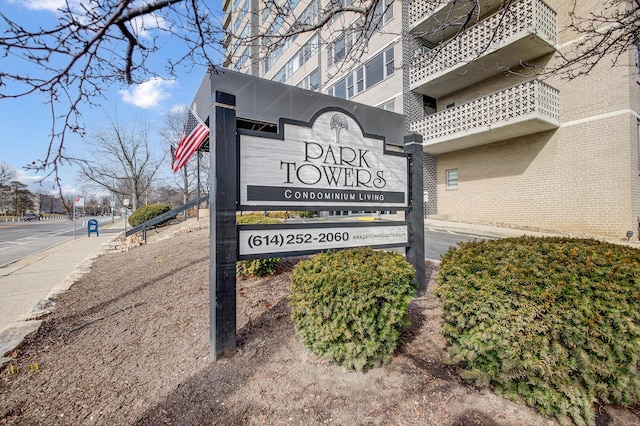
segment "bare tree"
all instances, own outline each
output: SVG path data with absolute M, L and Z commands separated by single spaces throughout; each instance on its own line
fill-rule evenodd
M 149 137 L 149 125 L 145 122 L 141 123 L 137 121 L 127 127 L 117 121 L 111 120 L 109 127 L 97 130 L 91 133 L 88 140 L 92 153 L 93 159 L 79 164 L 81 168 L 80 179 L 90 182 L 117 195 L 121 202 L 129 196 L 133 210 L 137 209 L 142 196 L 151 186 L 158 170 L 165 159 L 166 153 L 161 149 L 153 149 Z
M 11 192 L 11 187 L 10 183 L 15 179 L 15 169 L 7 163 L 0 162 L 0 211 L 6 214 L 8 210 L 8 202 L 9 196 Z
M 172 185 L 162 185 L 152 189 L 153 199 L 158 203 L 167 204 L 173 207 L 177 207 L 183 203 L 183 195 L 181 190 Z
M 375 30 L 385 31 L 381 23 L 390 3 L 379 0 L 334 0 L 308 3 L 318 5 L 316 9 L 295 14 L 296 0 L 266 0 L 260 3 L 274 18 L 271 25 L 258 34 L 234 34 L 224 29 L 217 12 L 209 7 L 211 3 L 204 0 L 85 0 L 81 2 L 66 1 L 58 10 L 58 19 L 47 27 L 30 27 L 26 13 L 18 21 L 0 12 L 0 49 L 2 56 L 22 59 L 36 68 L 25 74 L 23 67 L 0 66 L 0 98 L 14 98 L 39 93 L 45 93 L 51 106 L 51 140 L 46 157 L 30 167 L 37 169 L 57 171 L 59 164 L 67 158 L 63 150 L 66 136 L 69 132 L 85 134 L 80 108 L 96 104 L 111 84 L 131 84 L 174 75 L 178 66 L 203 65 L 214 71 L 220 65 L 215 58 L 229 46 L 247 46 L 264 61 L 270 53 L 301 34 L 320 31 L 319 43 L 339 43 L 345 45 L 345 56 L 356 58 L 368 48 L 366 42 Z M 555 70 L 571 78 L 587 72 L 608 53 L 615 60 L 637 42 L 639 0 L 605 0 L 599 11 L 582 15 L 577 10 L 578 0 L 570 0 L 575 4 L 572 28 L 583 38 L 571 53 L 562 53 L 562 61 Z M 428 30 L 448 37 L 462 32 L 481 18 L 483 3 L 479 0 L 430 0 L 436 10 L 445 4 L 445 12 L 436 26 Z M 162 46 L 177 38 L 184 50 L 162 63 L 152 62 Z M 503 0 L 501 12 L 506 17 L 514 0 Z M 231 47 L 228 61 L 237 60 Z
M 10 165 L 4 162 L 0 162 L 0 187 L 7 186 L 15 177 L 15 169 Z

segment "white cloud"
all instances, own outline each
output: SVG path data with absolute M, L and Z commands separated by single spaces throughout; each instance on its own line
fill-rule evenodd
M 9 3 L 15 4 L 26 8 L 32 10 L 42 10 L 55 12 L 62 8 L 67 6 L 65 0 L 9 0 Z M 80 0 L 70 0 L 69 5 L 72 10 L 78 10 L 78 6 L 83 2 Z
M 186 105 L 182 104 L 178 105 L 175 105 L 175 106 L 171 108 L 171 112 L 174 113 L 186 113 L 187 107 Z
M 44 176 L 32 175 L 29 171 L 22 169 L 16 169 L 15 180 L 23 184 L 28 185 L 37 184 L 43 180 Z
M 129 103 L 141 108 L 146 109 L 156 107 L 162 100 L 167 99 L 170 95 L 167 90 L 175 85 L 175 80 L 166 80 L 159 77 L 155 77 L 131 88 L 126 90 L 120 90 L 119 92 L 124 102 Z
M 151 37 L 149 30 L 159 29 L 168 30 L 170 29 L 170 23 L 162 17 L 158 15 L 152 14 L 141 16 L 130 21 L 134 33 L 143 38 L 150 39 Z
M 65 5 L 64 0 L 9 0 L 9 3 L 14 4 L 33 10 L 46 10 L 55 11 L 61 7 Z
M 85 15 L 85 8 L 92 9 L 92 5 L 86 0 L 7 0 L 9 4 L 14 4 L 30 10 L 57 12 L 63 8 L 68 8 L 75 13 L 81 16 Z M 169 30 L 171 23 L 158 14 L 152 13 L 133 19 L 130 23 L 133 29 L 134 33 L 144 38 L 150 38 L 149 30 L 160 29 Z M 149 2 L 147 1 L 135 1 L 131 7 L 139 7 Z
M 44 175 L 33 174 L 33 171 L 30 171 L 22 169 L 17 169 L 14 180 L 19 182 L 27 186 L 26 190 L 27 189 L 33 193 L 39 193 L 48 194 L 54 192 L 53 185 L 53 180 L 49 178 L 49 179 Z

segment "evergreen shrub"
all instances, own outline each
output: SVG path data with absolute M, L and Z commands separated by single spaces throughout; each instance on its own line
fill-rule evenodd
M 290 217 L 290 215 L 288 211 L 271 211 L 267 213 L 268 217 L 272 218 L 281 219 L 286 219 Z
M 637 402 L 640 395 L 640 375 L 637 368 L 640 355 L 640 253 L 637 249 L 593 240 L 524 237 L 491 241 L 465 243 L 443 255 L 435 292 L 442 302 L 445 315 L 444 335 L 450 344 L 449 351 L 452 363 L 461 363 L 466 369 L 462 377 L 482 386 L 492 386 L 499 393 L 537 408 L 543 415 L 554 416 L 563 424 L 594 424 L 596 404 L 616 403 L 627 406 Z
M 317 212 L 315 211 L 298 211 L 294 212 L 297 217 L 302 218 L 312 218 L 316 216 Z
M 264 259 L 243 260 L 236 262 L 236 274 L 239 276 L 259 276 L 272 275 L 277 272 L 277 266 L 280 262 L 282 258 L 268 258 Z M 272 224 L 283 223 L 283 221 L 275 218 L 267 217 L 261 214 L 245 214 L 247 215 L 236 216 L 236 224 Z
M 411 299 L 416 296 L 415 271 L 400 253 L 375 251 L 370 248 L 358 248 L 340 251 L 322 253 L 296 265 L 292 277 L 290 304 L 293 320 L 297 331 L 306 346 L 319 355 L 342 364 L 348 369 L 366 370 L 383 364 L 389 361 L 394 351 L 401 342 L 401 333 L 410 322 L 407 309 Z
M 134 212 L 131 215 L 128 219 L 128 223 L 133 227 L 140 225 L 165 213 L 171 210 L 171 206 L 164 204 L 152 204 L 140 207 Z M 170 221 L 172 219 L 168 219 L 162 223 L 157 225 L 161 225 Z

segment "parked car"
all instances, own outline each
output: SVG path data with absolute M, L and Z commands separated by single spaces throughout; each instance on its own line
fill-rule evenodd
M 36 220 L 40 220 L 40 216 L 38 214 L 32 213 L 28 213 L 24 215 L 23 219 L 26 221 Z

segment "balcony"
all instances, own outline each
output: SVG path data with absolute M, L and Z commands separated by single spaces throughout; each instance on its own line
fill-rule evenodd
M 231 16 L 232 14 L 230 10 L 228 10 L 224 12 L 223 21 L 223 29 L 228 30 L 230 29 L 231 20 Z
M 556 13 L 540 0 L 522 0 L 512 5 L 506 13 L 500 12 L 495 14 L 459 35 L 416 58 L 410 69 L 410 84 L 411 90 L 437 98 L 464 88 L 511 68 L 554 51 L 557 31 Z
M 483 17 L 489 13 L 498 9 L 503 2 L 502 0 L 487 0 L 482 2 L 466 1 L 462 2 L 449 0 L 412 0 L 409 6 L 409 31 L 415 35 L 419 36 L 434 44 L 447 39 L 460 30 L 462 25 L 467 22 L 467 18 L 472 6 L 480 7 L 480 14 L 475 10 L 472 14 L 472 18 Z M 466 24 L 475 24 L 473 21 Z M 453 23 L 454 25 L 445 25 Z
M 423 135 L 423 151 L 432 154 L 440 154 L 483 145 L 499 141 L 558 128 L 559 124 L 559 94 L 557 90 L 537 80 L 532 80 L 469 102 L 426 117 L 422 120 L 410 124 L 410 130 Z

